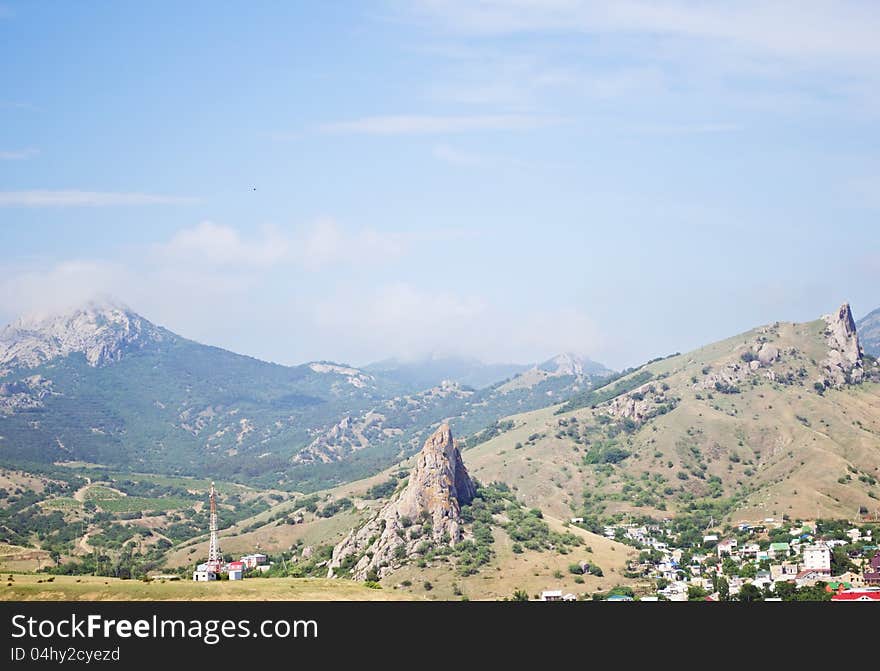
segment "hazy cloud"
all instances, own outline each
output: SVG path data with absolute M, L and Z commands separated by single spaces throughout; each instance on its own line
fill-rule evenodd
M 195 198 L 141 193 L 100 192 L 73 190 L 25 190 L 23 191 L 0 191 L 0 206 L 15 207 L 90 207 L 159 205 L 168 204 L 188 204 L 196 202 Z
M 287 257 L 290 248 L 289 242 L 278 229 L 271 227 L 264 228 L 260 236 L 253 240 L 244 240 L 236 229 L 209 221 L 204 221 L 194 227 L 177 231 L 167 243 L 158 246 L 159 255 L 166 261 L 193 263 L 204 263 L 216 266 L 260 266 L 267 267 Z
M 387 135 L 451 134 L 483 131 L 515 131 L 535 129 L 555 123 L 554 119 L 525 115 L 486 115 L 462 116 L 400 115 L 367 117 L 351 120 L 325 123 L 318 126 L 318 130 L 325 133 Z
M 0 150 L 0 160 L 22 160 L 34 157 L 40 153 L 38 149 L 32 148 L 24 148 L 26 149 L 14 150 Z
M 310 269 L 316 269 L 335 263 L 355 264 L 379 262 L 402 255 L 412 240 L 403 234 L 381 232 L 371 229 L 364 229 L 354 232 L 347 231 L 332 219 L 327 218 L 317 221 L 299 240 L 296 246 L 298 259 L 303 266 Z
M 875 38 L 880 30 L 880 19 L 872 3 L 853 1 L 830 1 L 752 0 L 735 4 L 709 3 L 692 0 L 628 0 L 617 2 L 581 0 L 424 0 L 417 4 L 417 14 L 433 23 L 440 23 L 450 29 L 469 33 L 488 34 L 532 33 L 549 31 L 572 33 L 642 33 L 727 41 L 764 52 L 794 57 L 826 57 L 859 58 L 880 56 L 880 42 Z
M 60 311 L 76 306 L 96 297 L 125 286 L 126 269 L 120 265 L 104 261 L 86 260 L 67 260 L 41 268 L 21 269 L 5 268 L 0 283 L 0 311 L 11 318 L 26 314 Z

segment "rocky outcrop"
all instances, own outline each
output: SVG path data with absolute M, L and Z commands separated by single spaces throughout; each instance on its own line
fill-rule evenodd
M 390 573 L 411 557 L 418 555 L 423 543 L 452 545 L 462 540 L 464 535 L 461 517 L 461 506 L 470 503 L 476 494 L 475 486 L 463 463 L 449 426 L 444 424 L 426 441 L 411 472 L 406 487 L 371 520 L 361 528 L 353 531 L 335 547 L 328 568 L 328 577 L 340 575 L 350 568 L 354 579 L 364 580 L 372 573 L 381 578 Z
M 604 406 L 600 406 L 600 411 L 615 417 L 629 419 L 638 423 L 643 422 L 657 415 L 667 411 L 675 406 L 675 399 L 668 396 L 664 390 L 658 389 L 655 383 L 649 382 L 632 391 L 611 399 Z
M 53 386 L 51 381 L 39 375 L 33 375 L 17 381 L 0 383 L 0 414 L 11 414 L 17 411 L 30 410 L 44 407 L 44 399 L 53 393 Z
M 57 358 L 77 353 L 82 354 L 90 366 L 99 367 L 119 361 L 127 351 L 139 349 L 153 343 L 169 339 L 171 334 L 119 305 L 104 302 L 89 304 L 66 314 L 43 317 L 27 317 L 21 318 L 0 331 L 0 369 L 32 368 Z
M 825 334 L 828 347 L 826 358 L 820 363 L 825 375 L 825 384 L 838 387 L 848 384 L 858 384 L 864 379 L 862 352 L 855 323 L 848 303 L 844 303 L 836 313 L 823 316 L 826 326 Z

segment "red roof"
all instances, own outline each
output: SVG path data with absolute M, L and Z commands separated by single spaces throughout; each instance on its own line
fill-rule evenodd
M 846 590 L 832 596 L 832 601 L 875 601 L 880 602 L 880 591 L 850 590 Z

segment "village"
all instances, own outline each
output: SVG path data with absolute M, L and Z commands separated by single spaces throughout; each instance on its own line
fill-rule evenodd
M 653 581 L 657 593 L 638 597 L 628 593 L 611 593 L 603 600 L 620 601 L 757 601 L 814 600 L 880 602 L 880 558 L 875 531 L 871 526 L 860 527 L 832 521 L 794 522 L 767 518 L 758 523 L 744 522 L 725 528 L 726 534 L 707 529 L 700 544 L 677 545 L 678 535 L 672 529 L 671 519 L 658 524 L 626 524 L 604 526 L 604 537 L 625 543 L 640 550 L 638 561 L 628 565 L 628 576 Z M 546 590 L 540 594 L 541 601 L 572 601 L 578 598 L 572 594 L 563 594 L 562 590 Z M 574 517 L 571 522 L 577 524 L 582 519 Z

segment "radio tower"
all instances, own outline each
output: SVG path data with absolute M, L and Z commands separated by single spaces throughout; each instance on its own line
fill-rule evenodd
M 210 541 L 208 557 L 208 563 L 218 566 L 222 563 L 222 558 L 219 545 L 218 536 L 218 522 L 216 504 L 216 496 L 214 482 L 212 482 L 210 492 Z

